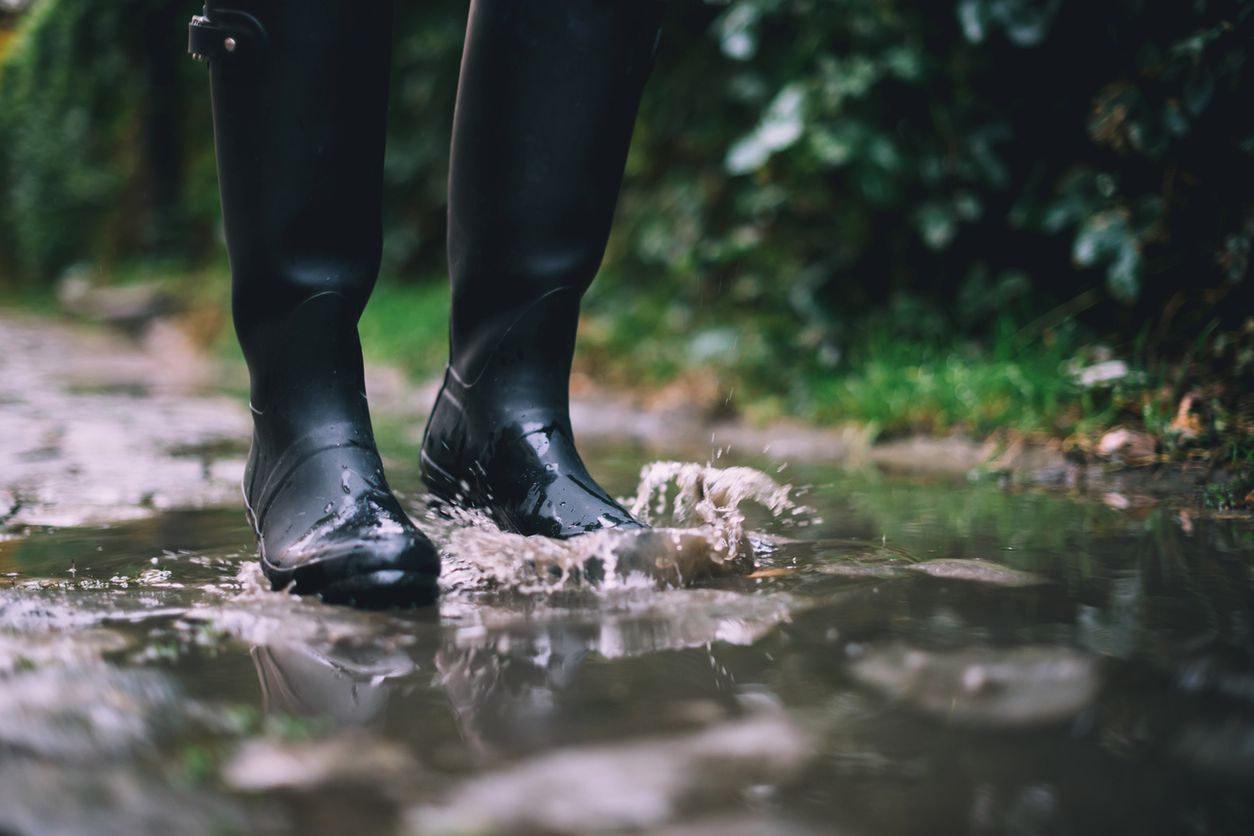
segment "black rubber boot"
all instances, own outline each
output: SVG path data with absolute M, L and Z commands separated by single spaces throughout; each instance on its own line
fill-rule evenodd
M 426 431 L 421 460 L 422 477 L 437 496 L 487 510 L 503 528 L 527 534 L 567 537 L 606 527 L 642 527 L 592 479 L 575 448 L 568 410 L 568 385 L 581 297 L 600 266 L 613 215 L 640 96 L 653 61 L 662 6 L 653 0 L 472 0 L 456 105 L 450 175 L 449 252 L 452 292 L 449 367 Z
M 207 3 L 204 16 L 192 19 L 188 49 L 209 63 L 220 190 L 231 271 L 234 324 L 250 371 L 254 435 L 244 482 L 245 499 L 259 542 L 262 566 L 273 586 L 338 602 L 377 606 L 428 602 L 435 597 L 439 563 L 436 549 L 408 518 L 387 485 L 373 436 L 366 400 L 357 323 L 375 281 L 381 253 L 381 193 L 392 4 L 378 0 L 237 0 Z

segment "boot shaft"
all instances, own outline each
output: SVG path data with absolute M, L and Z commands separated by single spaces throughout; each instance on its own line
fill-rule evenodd
M 450 179 L 449 254 L 452 291 L 449 368 L 424 438 L 420 471 L 437 496 L 483 508 L 505 529 L 554 537 L 568 537 L 605 528 L 639 528 L 640 524 L 593 480 L 576 449 L 568 411 L 568 384 L 581 298 L 599 268 L 610 229 L 638 104 L 656 47 L 661 4 L 652 0 L 472 0 L 455 113 Z
M 381 197 L 391 33 L 391 2 L 340 0 L 237 0 L 207 3 L 206 18 L 234 23 L 250 18 L 259 33 L 210 59 L 215 139 L 226 236 L 236 290 L 237 318 L 243 337 L 268 309 L 298 303 L 314 293 L 337 290 L 363 306 L 377 272 L 381 249 Z
M 480 380 L 499 357 L 509 364 L 508 377 L 565 393 L 580 299 L 600 266 L 610 228 L 640 96 L 652 65 L 662 5 L 654 0 L 472 0 L 454 120 L 451 160 L 448 248 L 453 298 L 450 334 L 452 369 L 468 384 Z
M 211 0 L 191 27 L 190 42 L 209 62 L 220 192 L 231 273 L 233 320 L 250 371 L 252 402 L 262 449 L 281 450 L 311 428 L 337 422 L 369 427 L 356 325 L 376 279 L 381 253 L 381 197 L 393 4 L 379 0 Z

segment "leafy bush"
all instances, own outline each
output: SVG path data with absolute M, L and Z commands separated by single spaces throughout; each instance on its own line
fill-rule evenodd
M 131 0 L 103 5 L 73 0 L 37 0 L 3 44 L 0 54 L 0 275 L 47 281 L 68 265 L 84 259 L 108 261 L 170 250 L 201 256 L 218 214 L 207 112 L 203 107 L 180 112 L 178 104 L 189 96 L 189 81 L 204 79 L 184 61 L 184 6 L 160 0 Z
M 793 323 L 791 347 L 839 356 L 851 326 L 904 292 L 932 301 L 927 317 L 896 320 L 903 329 L 980 332 L 1006 310 L 1029 320 L 1059 304 L 1065 313 L 1093 307 L 1098 323 L 1132 337 L 1154 318 L 1165 332 L 1188 333 L 1208 318 L 1246 315 L 1233 301 L 1248 278 L 1254 219 L 1254 111 L 1248 104 L 1254 1 L 1210 0 L 1170 4 L 1120 0 L 1097 5 L 1059 0 L 961 0 L 951 5 L 869 0 L 735 0 L 714 10 L 679 3 L 641 125 L 623 210 L 622 271 L 678 289 L 676 304 L 696 315 L 711 305 L 777 310 Z
M 122 142 L 118 99 L 126 80 L 116 51 L 106 46 L 117 34 L 108 19 L 98 28 L 89 24 L 93 9 L 89 4 L 38 4 L 26 19 L 24 30 L 9 44 L 0 83 L 0 182 L 4 186 L 2 240 L 15 268 L 39 273 L 61 266 L 62 253 L 81 253 L 97 243 L 108 218 L 107 205 L 129 168 L 129 162 L 119 165 Z M 88 74 L 75 73 L 73 57 L 104 47 L 104 54 Z
M 1254 0 L 1117 0 L 1095 5 L 1072 0 L 962 0 L 928 4 L 891 0 L 692 0 L 670 4 L 659 63 L 642 108 L 605 280 L 596 285 L 590 308 L 620 311 L 623 324 L 649 319 L 714 346 L 727 328 L 754 319 L 741 349 L 768 383 L 781 361 L 829 370 L 857 353 L 860 335 L 890 318 L 903 337 L 986 336 L 1007 316 L 1023 327 L 1022 340 L 1038 339 L 1078 316 L 1111 334 L 1160 346 L 1242 316 L 1254 229 L 1254 110 L 1248 106 Z M 0 54 L 0 270 L 46 281 L 74 261 L 128 258 L 177 244 L 194 259 L 215 253 L 216 204 L 205 75 L 186 59 L 170 77 L 183 111 L 161 116 L 174 126 L 178 188 L 162 192 L 145 110 L 154 66 L 182 51 L 183 6 L 160 0 L 37 0 Z M 398 5 L 386 180 L 387 270 L 416 277 L 442 272 L 447 149 L 466 0 Z M 151 229 L 173 218 L 173 232 Z

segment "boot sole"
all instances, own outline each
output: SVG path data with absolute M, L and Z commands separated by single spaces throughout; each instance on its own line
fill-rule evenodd
M 342 604 L 363 609 L 386 609 L 429 606 L 437 600 L 439 591 L 437 579 L 429 574 L 396 570 L 382 570 L 355 576 L 327 585 L 317 593 L 322 601 L 329 604 Z
M 261 557 L 262 568 L 274 591 L 286 590 L 293 595 L 317 597 L 327 604 L 341 604 L 366 609 L 400 608 L 426 606 L 435 602 L 439 596 L 438 576 L 429 573 L 394 569 L 377 570 L 350 576 L 327 582 L 324 574 L 326 566 L 320 562 L 286 570 L 277 568 Z

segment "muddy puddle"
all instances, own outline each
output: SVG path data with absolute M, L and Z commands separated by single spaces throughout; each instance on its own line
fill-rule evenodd
M 1247 521 L 1194 517 L 1162 505 L 1119 510 L 1054 494 L 1006 491 L 986 482 L 893 476 L 792 460 L 787 468 L 734 450 L 703 469 L 712 451 L 681 451 L 641 473 L 656 453 L 609 443 L 587 451 L 608 488 L 650 514 L 662 528 L 633 542 L 608 537 L 563 547 L 495 532 L 472 518 L 435 514 L 422 497 L 411 433 L 385 431 L 393 485 L 447 553 L 443 600 L 432 611 L 358 612 L 270 593 L 259 578 L 243 513 L 219 493 L 240 452 L 224 442 L 235 418 L 171 397 L 165 414 L 205 429 L 191 449 L 134 441 L 146 466 L 195 461 L 199 493 L 166 474 L 160 501 L 140 501 L 148 486 L 115 483 L 119 495 L 56 495 L 55 515 L 33 497 L 35 459 L 4 485 L 12 511 L 0 526 L 0 832 L 29 833 L 835 833 L 861 834 L 1250 833 L 1254 818 L 1254 530 Z M 145 399 L 153 395 L 64 389 L 62 397 Z M 99 509 L 122 501 L 140 510 L 101 523 Z M 4 410 L 51 410 L 14 391 Z

